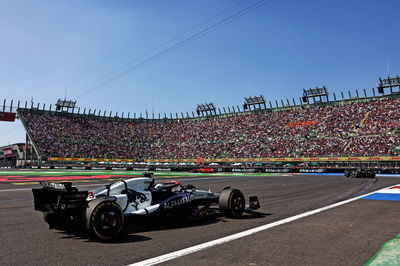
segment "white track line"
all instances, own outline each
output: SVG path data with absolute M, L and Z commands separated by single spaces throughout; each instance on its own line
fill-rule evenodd
M 8 189 L 0 190 L 0 192 L 10 192 L 21 191 L 25 191 L 33 189 L 31 188 L 21 188 L 19 189 Z
M 294 221 L 317 213 L 337 207 L 354 201 L 377 192 L 382 189 L 369 193 L 353 198 L 339 202 L 317 209 L 300 214 L 278 221 L 248 230 L 218 239 L 194 246 L 156 257 L 135 263 L 128 265 L 129 266 L 138 266 L 153 265 L 157 264 L 190 254 L 209 248 L 215 246 L 219 245 L 251 235 L 274 227 Z M 389 188 L 394 186 L 390 186 Z

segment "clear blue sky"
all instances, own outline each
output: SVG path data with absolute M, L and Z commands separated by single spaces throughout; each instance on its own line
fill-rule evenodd
M 400 7 L 400 0 L 336 0 L 281 0 L 265 1 L 264 5 L 173 52 L 115 81 L 89 91 L 97 81 L 108 77 L 114 71 L 121 69 L 129 63 L 131 67 L 252 4 L 258 0 L 168 0 L 115 0 L 111 1 L 101 0 L 84 1 L 74 0 L 55 1 L 51 0 L 1 0 L 0 6 L 0 102 L 4 99 L 25 100 L 49 104 L 63 97 L 67 87 L 67 98 L 76 100 L 79 107 L 112 111 L 143 113 L 147 110 L 163 113 L 193 111 L 197 103 L 214 102 L 217 107 L 241 105 L 245 96 L 262 94 L 271 101 L 301 96 L 303 88 L 326 85 L 331 93 L 373 87 L 377 78 L 388 75 L 387 62 L 390 54 L 391 75 L 400 74 L 399 29 L 398 11 Z M 19 122 L 13 123 L 0 122 L 0 145 L 24 141 L 24 133 Z M 149 54 L 152 49 L 200 24 L 202 25 Z M 204 22 L 223 11 L 222 15 Z M 131 62 L 137 57 L 143 57 L 138 61 Z

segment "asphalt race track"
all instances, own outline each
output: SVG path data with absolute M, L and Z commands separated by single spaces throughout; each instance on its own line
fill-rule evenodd
M 201 189 L 220 192 L 226 185 L 241 189 L 246 196 L 257 195 L 261 203 L 260 216 L 246 215 L 241 219 L 227 219 L 218 215 L 212 215 L 203 221 L 183 227 L 157 227 L 144 231 L 136 231 L 113 243 L 90 242 L 86 239 L 55 230 L 49 230 L 40 213 L 33 210 L 33 198 L 30 188 L 39 187 L 37 180 L 51 177 L 60 180 L 60 176 L 41 172 L 31 175 L 31 179 L 25 179 L 18 174 L 0 173 L 0 191 L 1 259 L 2 265 L 126 265 L 139 262 L 221 238 L 284 219 L 400 183 L 400 178 L 392 177 L 379 177 L 375 179 L 352 179 L 336 175 L 234 175 L 226 176 L 212 175 L 161 176 L 156 174 L 156 178 L 180 179 L 183 184 L 192 184 Z M 400 201 L 361 199 L 287 223 L 232 241 L 164 262 L 160 265 L 353 265 L 362 265 L 375 254 L 382 244 L 391 239 L 400 232 Z M 86 190 L 111 180 L 127 178 L 127 174 L 97 174 L 81 176 L 73 182 L 81 190 Z M 74 177 L 78 175 L 68 174 Z

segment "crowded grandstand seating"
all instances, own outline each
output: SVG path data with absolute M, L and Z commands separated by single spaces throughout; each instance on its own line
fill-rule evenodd
M 320 157 L 343 156 L 374 156 L 393 155 L 393 149 L 400 145 L 400 139 L 395 134 L 400 125 L 400 103 L 398 99 L 382 98 L 365 102 L 339 102 L 329 106 L 316 105 L 309 108 L 302 107 L 257 113 L 237 114 L 225 117 L 198 119 L 183 119 L 152 121 L 135 121 L 102 119 L 83 115 L 75 115 L 26 109 L 19 109 L 20 115 L 42 154 L 46 157 L 109 158 L 133 158 L 138 159 L 153 158 L 237 158 L 266 157 Z

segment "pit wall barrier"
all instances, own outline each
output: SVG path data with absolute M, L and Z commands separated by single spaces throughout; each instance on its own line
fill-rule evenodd
M 112 168 L 119 169 L 123 168 L 128 170 L 159 171 L 189 171 L 195 168 L 203 167 L 205 166 L 178 166 L 174 165 L 168 166 L 156 165 L 162 163 L 176 164 L 181 163 L 221 163 L 266 163 L 270 162 L 275 163 L 295 162 L 299 163 L 304 162 L 377 162 L 400 162 L 400 157 L 390 156 L 383 156 L 379 157 L 321 157 L 299 158 L 242 158 L 208 159 L 147 159 L 143 162 L 157 164 L 142 167 L 138 167 L 135 159 L 116 159 L 94 158 L 74 158 L 52 157 L 46 159 L 51 164 L 71 164 L 80 163 L 85 165 L 84 168 L 89 169 L 101 167 L 111 170 Z M 297 166 L 291 167 L 272 167 L 267 165 L 259 166 L 252 166 L 246 165 L 236 166 L 219 165 L 221 166 L 207 166 L 205 167 L 216 168 L 219 172 L 256 173 L 343 173 L 347 170 L 353 170 L 358 167 L 347 167 L 333 168 L 328 166 L 324 167 L 319 166 L 313 167 L 301 167 Z M 400 174 L 400 169 L 388 167 L 384 168 L 371 168 L 377 173 L 389 173 Z M 120 163 L 123 167 L 115 167 L 109 163 Z M 71 168 L 72 166 L 66 166 Z
M 273 174 L 298 173 L 309 174 L 328 173 L 344 173 L 347 171 L 351 171 L 359 169 L 357 168 L 317 168 L 319 167 L 311 168 L 276 168 L 254 167 L 242 167 L 238 168 L 228 167 L 212 167 L 222 173 L 269 173 Z M 52 168 L 50 169 L 59 168 L 75 169 L 98 170 L 102 169 L 111 170 L 117 170 L 140 171 L 161 171 L 190 172 L 194 169 L 202 168 L 200 167 L 193 166 L 189 167 L 178 167 L 170 166 L 172 167 L 159 166 L 137 167 L 116 167 L 106 166 L 102 167 L 96 166 L 81 166 L 83 167 L 75 166 L 71 166 L 57 167 L 53 166 L 41 167 L 44 168 Z M 375 168 L 368 168 L 377 174 L 400 174 L 400 169 L 396 168 L 389 168 L 385 169 Z

